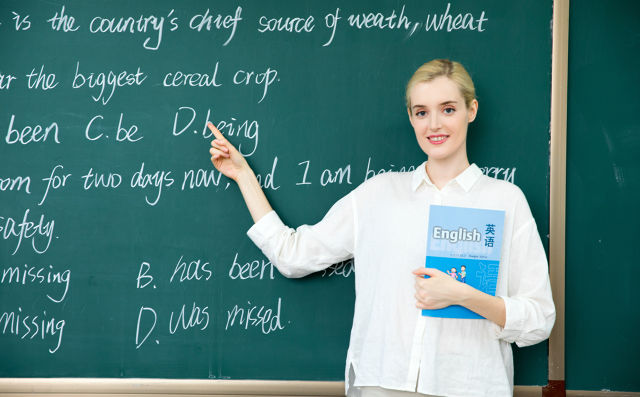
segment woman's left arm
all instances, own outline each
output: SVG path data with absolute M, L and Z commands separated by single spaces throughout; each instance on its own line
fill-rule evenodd
M 515 224 L 514 233 L 510 243 L 509 267 L 506 274 L 508 278 L 506 295 L 493 297 L 457 281 L 436 269 L 422 268 L 415 270 L 417 307 L 425 309 L 436 309 L 454 305 L 461 305 L 479 314 L 495 323 L 499 328 L 496 332 L 497 338 L 516 344 L 521 347 L 536 344 L 548 338 L 554 323 L 556 314 L 549 279 L 547 258 L 534 220 L 524 195 L 518 190 L 519 195 L 516 199 L 517 205 L 514 215 Z M 431 276 L 425 280 L 424 275 Z

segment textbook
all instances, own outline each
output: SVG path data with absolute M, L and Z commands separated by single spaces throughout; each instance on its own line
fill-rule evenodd
M 459 282 L 465 283 L 485 293 L 495 296 L 501 252 L 505 211 L 495 210 L 432 205 L 429 210 L 429 218 L 426 260 L 426 267 L 435 268 L 444 272 Z M 460 305 L 453 305 L 442 309 L 431 310 L 423 309 L 421 315 L 430 317 L 480 319 L 485 318 Z

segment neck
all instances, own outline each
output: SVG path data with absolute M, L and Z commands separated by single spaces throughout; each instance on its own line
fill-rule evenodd
M 442 189 L 450 181 L 462 173 L 470 165 L 466 155 L 464 159 L 460 159 L 456 161 L 450 160 L 451 161 L 443 160 L 439 161 L 435 160 L 428 160 L 425 166 L 427 174 L 432 182 L 438 189 Z

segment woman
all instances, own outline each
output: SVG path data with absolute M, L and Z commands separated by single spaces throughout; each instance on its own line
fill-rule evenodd
M 319 224 L 291 229 L 284 225 L 270 206 L 248 164 L 233 146 L 210 124 L 216 137 L 210 150 L 212 162 L 219 171 L 237 182 L 255 223 L 247 234 L 286 277 L 301 277 L 353 256 L 356 272 L 356 302 L 346 368 L 346 387 L 348 396 L 436 395 L 441 396 L 510 396 L 513 392 L 513 361 L 510 343 L 526 346 L 540 342 L 548 337 L 555 318 L 545 253 L 535 223 L 523 194 L 515 185 L 484 176 L 477 166 L 469 163 L 466 150 L 467 126 L 475 119 L 478 109 L 473 82 L 461 64 L 445 60 L 433 60 L 420 67 L 408 82 L 406 93 L 407 109 L 418 143 L 429 159 L 412 172 L 381 174 L 368 180 L 336 203 Z M 424 268 L 429 204 L 505 210 L 504 236 L 496 296 L 487 295 L 435 269 Z M 419 309 L 437 309 L 452 305 L 461 305 L 485 317 L 479 320 L 424 317 Z

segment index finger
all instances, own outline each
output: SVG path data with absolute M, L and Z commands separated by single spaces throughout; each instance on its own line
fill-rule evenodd
M 220 131 L 210 122 L 209 123 L 208 121 L 207 126 L 213 133 L 216 138 L 221 140 L 226 141 L 226 140 Z
M 413 271 L 413 273 L 417 276 L 430 276 L 430 277 L 438 275 L 442 272 L 437 269 L 433 268 L 432 268 L 422 267 L 424 268 L 419 268 Z

